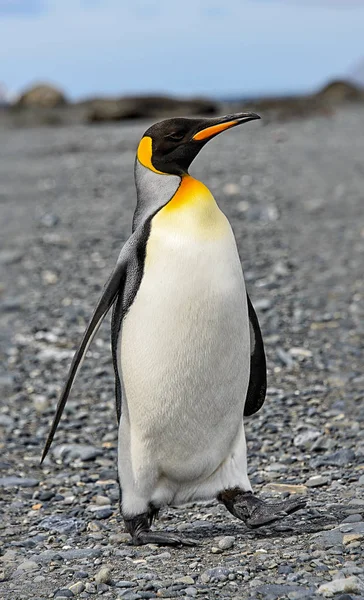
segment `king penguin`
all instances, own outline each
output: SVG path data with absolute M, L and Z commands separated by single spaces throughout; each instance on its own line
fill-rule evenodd
M 172 118 L 155 124 L 146 131 L 138 146 L 135 167 L 137 198 L 131 234 L 122 250 L 73 359 L 43 453 L 42 462 L 48 452 L 75 378 L 90 344 L 102 321 L 112 306 L 112 351 L 116 385 L 116 407 L 118 423 L 118 469 L 121 514 L 134 544 L 191 545 L 196 541 L 173 533 L 153 530 L 150 526 L 161 507 L 217 498 L 236 517 L 252 528 L 277 520 L 303 507 L 305 502 L 299 498 L 269 504 L 253 494 L 248 476 L 244 418 L 257 412 L 264 403 L 266 392 L 266 363 L 263 341 L 257 317 L 246 290 L 236 243 L 230 224 L 207 187 L 187 173 L 190 165 L 204 145 L 221 132 L 259 118 L 256 114 L 248 112 L 207 119 Z

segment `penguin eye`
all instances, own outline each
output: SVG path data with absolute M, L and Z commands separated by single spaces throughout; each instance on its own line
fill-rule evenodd
M 184 137 L 184 133 L 183 133 L 174 132 L 166 136 L 166 138 L 171 140 L 174 141 L 181 141 Z

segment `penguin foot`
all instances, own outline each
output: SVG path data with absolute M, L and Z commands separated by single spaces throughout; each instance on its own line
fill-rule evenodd
M 176 534 L 164 532 L 158 532 L 150 530 L 151 518 L 150 513 L 144 513 L 129 519 L 124 518 L 124 522 L 127 530 L 131 536 L 133 545 L 138 545 L 153 544 L 171 546 L 194 546 L 199 545 L 199 541 L 189 538 L 185 538 Z
M 218 500 L 224 503 L 229 512 L 239 519 L 245 522 L 246 525 L 251 528 L 257 528 L 284 518 L 288 515 L 301 509 L 306 505 L 306 500 L 301 498 L 290 498 L 280 502 L 268 503 L 260 499 L 251 492 L 244 492 L 238 488 L 231 490 L 226 490 L 218 495 Z

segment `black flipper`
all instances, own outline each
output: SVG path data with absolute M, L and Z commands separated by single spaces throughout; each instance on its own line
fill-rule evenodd
M 123 247 L 114 270 L 104 288 L 103 293 L 97 305 L 79 346 L 74 356 L 68 375 L 57 406 L 56 413 L 44 449 L 41 461 L 42 463 L 48 452 L 52 442 L 70 392 L 89 346 L 103 320 L 113 304 L 115 304 L 112 322 L 112 340 L 113 360 L 115 372 L 117 409 L 118 420 L 120 420 L 121 410 L 121 385 L 117 365 L 117 346 L 118 338 L 121 328 L 122 321 L 133 301 L 140 285 L 144 270 L 144 263 L 147 243 L 150 231 L 150 222 L 153 215 L 150 215 L 142 225 L 135 230 Z
M 263 341 L 258 319 L 253 306 L 247 293 L 249 321 L 250 325 L 251 359 L 250 376 L 248 390 L 244 410 L 244 416 L 251 416 L 260 410 L 265 400 L 267 384 L 266 361 Z
M 89 346 L 103 320 L 114 302 L 119 293 L 123 291 L 125 283 L 127 269 L 129 244 L 125 244 L 114 270 L 104 288 L 103 292 L 72 361 L 65 384 L 61 393 L 52 425 L 42 454 L 41 463 L 42 463 L 48 452 L 52 442 L 76 376 L 81 366 Z

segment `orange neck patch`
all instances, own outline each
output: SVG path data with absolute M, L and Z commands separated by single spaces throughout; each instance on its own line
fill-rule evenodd
M 137 157 L 140 163 L 145 167 L 158 174 L 167 175 L 162 172 L 157 170 L 153 165 L 151 160 L 152 158 L 152 137 L 146 136 L 141 139 L 137 151 Z
M 209 189 L 201 182 L 188 175 L 186 175 L 181 178 L 181 184 L 173 197 L 166 205 L 163 210 L 166 211 L 178 210 L 196 203 L 209 203 L 211 202 L 216 203 Z

